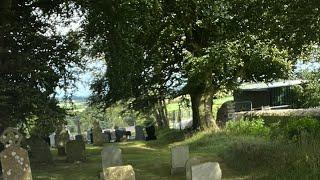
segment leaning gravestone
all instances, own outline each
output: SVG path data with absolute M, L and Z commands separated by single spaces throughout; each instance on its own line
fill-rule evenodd
M 205 163 L 197 165 L 191 167 L 192 175 L 192 180 L 221 180 L 222 174 L 219 164 L 220 163 L 214 162 L 208 162 L 206 163 Z
M 185 167 L 186 163 L 189 158 L 189 147 L 185 145 L 181 146 L 176 146 L 171 148 L 171 174 L 175 174 L 180 172 L 184 172 L 185 171 Z
M 53 161 L 52 154 L 51 154 L 49 145 L 42 139 L 36 136 L 31 136 L 30 138 L 26 140 L 26 144 L 29 149 L 30 149 L 29 154 L 30 159 L 31 163 L 52 163 Z
M 95 121 L 94 120 L 93 127 L 93 145 L 98 146 L 102 146 L 104 143 L 104 138 L 102 132 L 102 130 L 99 124 L 99 122 Z
M 20 147 L 22 136 L 16 129 L 9 127 L 3 133 L 0 138 L 0 140 L 5 146 L 5 150 L 1 152 L 0 157 L 2 165 L 2 169 L 3 175 L 4 180 L 32 180 L 32 176 L 31 171 L 30 164 L 28 156 L 28 152 L 24 149 Z
M 121 166 L 122 164 L 122 158 L 121 149 L 120 149 L 115 146 L 107 146 L 106 148 L 105 146 L 101 152 L 102 162 L 103 173 L 103 177 L 107 176 L 106 175 L 106 169 L 110 167 L 117 166 Z
M 60 156 L 64 156 L 66 155 L 65 148 L 66 144 L 70 139 L 70 137 L 68 131 L 64 128 L 60 127 L 57 131 L 57 132 L 55 136 L 55 140 L 58 151 L 58 155 Z
M 131 165 L 127 165 L 125 166 L 120 166 L 110 167 L 105 170 L 105 174 L 103 179 L 106 180 L 135 180 L 135 173 L 132 166 Z
M 145 140 L 145 138 L 143 126 L 135 126 L 135 140 Z
M 201 164 L 201 159 L 197 157 L 193 157 L 193 158 L 188 159 L 185 166 L 186 166 L 186 180 L 192 180 L 192 176 L 191 167 L 195 165 Z
M 66 146 L 67 162 L 85 161 L 86 160 L 85 149 L 85 145 L 84 141 L 70 140 L 72 141 L 67 142 Z

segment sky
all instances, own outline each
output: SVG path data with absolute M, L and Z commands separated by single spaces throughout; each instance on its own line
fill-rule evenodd
M 91 93 L 90 89 L 90 85 L 93 81 L 96 74 L 104 74 L 104 73 L 106 69 L 103 62 L 102 62 L 98 60 L 88 59 L 86 66 L 87 69 L 83 72 L 79 74 L 78 80 L 75 84 L 75 88 L 71 88 L 66 91 L 69 93 L 73 92 L 74 97 L 75 96 L 84 97 L 89 97 Z M 53 16 L 51 19 L 52 22 L 55 22 L 55 27 L 58 34 L 65 35 L 69 32 L 71 31 L 75 31 L 80 30 L 80 26 L 83 19 L 80 14 L 75 14 L 71 17 L 69 17 L 71 20 L 69 25 L 65 26 L 62 22 L 60 17 Z M 62 98 L 65 94 L 65 93 L 62 89 L 58 88 L 56 88 L 57 96 L 58 98 Z

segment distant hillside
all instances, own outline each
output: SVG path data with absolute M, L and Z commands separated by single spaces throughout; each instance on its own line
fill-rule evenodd
M 72 101 L 76 103 L 78 102 L 79 103 L 83 103 L 87 102 L 88 98 L 89 97 L 79 96 L 72 96 Z M 60 101 L 63 101 L 64 100 L 63 97 L 58 97 L 59 102 Z

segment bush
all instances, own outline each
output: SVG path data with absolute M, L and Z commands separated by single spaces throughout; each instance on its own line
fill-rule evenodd
M 316 133 L 320 131 L 320 124 L 319 120 L 305 117 L 306 118 L 297 119 L 293 119 L 289 121 L 281 123 L 279 123 L 272 128 L 272 132 L 271 133 L 273 138 L 277 138 L 281 137 L 290 140 L 297 141 L 302 139 L 300 138 L 311 138 L 320 136 Z
M 266 127 L 263 119 L 261 118 L 256 118 L 258 119 L 248 120 L 243 120 L 243 119 L 235 121 L 231 121 L 227 122 L 226 127 L 225 129 L 228 134 L 235 135 L 247 136 L 264 137 L 269 137 L 270 128 Z

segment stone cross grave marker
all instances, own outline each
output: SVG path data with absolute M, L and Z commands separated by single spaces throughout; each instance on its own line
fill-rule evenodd
M 220 163 L 214 162 L 206 162 L 208 163 L 198 164 L 200 165 L 195 165 L 191 167 L 192 175 L 192 180 L 209 180 L 207 179 L 214 180 L 221 180 L 222 174 L 219 164 Z
M 182 145 L 184 146 L 176 146 L 171 148 L 171 174 L 175 174 L 180 172 L 184 172 L 185 171 L 185 167 L 186 163 L 189 158 L 189 147 L 186 145 Z
M 122 164 L 122 150 L 115 146 L 107 146 L 106 148 L 105 146 L 101 152 L 102 161 L 103 175 L 105 178 L 106 176 L 106 169 L 110 167 L 117 166 L 121 166 Z
M 132 166 L 131 165 L 127 165 L 125 166 L 120 166 L 110 167 L 105 170 L 105 174 L 103 179 L 106 180 L 135 180 L 135 173 Z
M 28 156 L 28 152 L 24 149 L 20 147 L 20 144 L 22 139 L 22 135 L 16 129 L 9 127 L 3 133 L 0 138 L 0 141 L 4 144 L 5 148 L 5 150 L 1 152 L 0 156 L 2 167 L 3 176 L 4 180 L 32 180 L 32 176 L 29 159 Z

